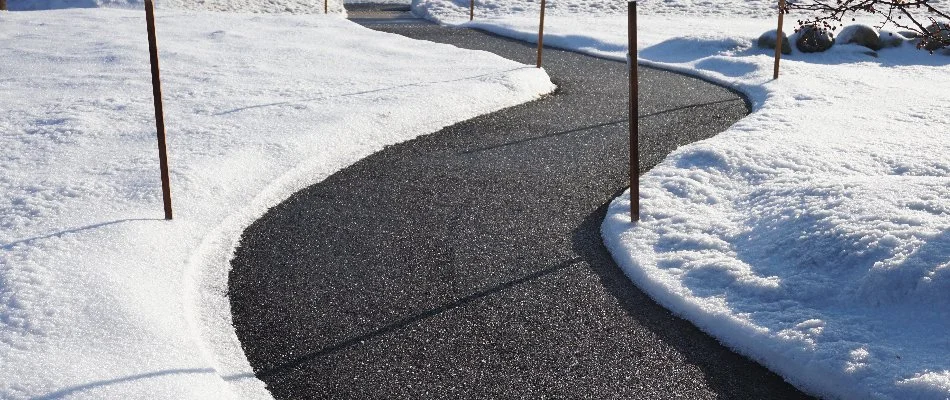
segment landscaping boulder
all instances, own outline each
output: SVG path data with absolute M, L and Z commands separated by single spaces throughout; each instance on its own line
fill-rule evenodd
M 919 34 L 917 32 L 909 30 L 902 30 L 897 33 L 907 39 L 914 39 L 918 38 Z
M 895 32 L 881 32 L 880 37 L 880 43 L 882 48 L 900 47 L 905 42 L 914 37 L 906 36 L 903 32 L 893 33 Z
M 805 53 L 823 52 L 831 48 L 835 41 L 831 33 L 820 29 L 813 25 L 807 25 L 799 29 L 796 43 L 796 47 L 801 51 Z
M 836 43 L 847 44 L 856 44 L 876 51 L 882 48 L 881 38 L 876 30 L 870 26 L 858 24 L 859 25 L 849 25 L 840 31 L 836 39 Z
M 924 49 L 933 52 L 933 51 L 947 46 L 947 43 L 950 43 L 950 26 L 944 23 L 936 23 L 927 27 L 928 33 L 936 34 L 943 41 L 933 41 L 922 43 Z
M 764 33 L 758 38 L 757 42 L 757 46 L 761 48 L 774 50 L 776 46 L 776 30 L 772 30 Z M 782 36 L 782 43 L 781 52 L 784 54 L 791 54 L 791 46 L 788 38 L 783 31 Z

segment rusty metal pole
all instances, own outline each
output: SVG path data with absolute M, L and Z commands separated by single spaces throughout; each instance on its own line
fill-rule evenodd
M 774 70 L 773 79 L 778 79 L 782 45 L 783 43 L 782 37 L 783 31 L 783 20 L 784 16 L 785 0 L 779 0 L 779 7 L 778 24 L 776 34 L 776 44 L 775 53 Z
M 545 0 L 541 0 L 540 21 L 538 37 L 537 60 L 536 68 L 541 68 L 542 63 L 543 41 L 544 16 L 546 3 Z
M 630 175 L 630 204 L 631 222 L 639 221 L 639 174 L 638 120 L 638 66 L 637 61 L 638 57 L 637 46 L 637 1 L 628 1 L 628 49 L 630 60 L 629 86 L 630 90 L 629 97 L 629 115 Z
M 474 18 L 474 8 L 475 2 L 474 0 L 470 0 L 470 20 L 471 22 Z
M 166 135 L 164 122 L 160 78 L 157 44 L 155 29 L 154 7 L 153 0 L 145 0 L 146 17 L 149 45 L 151 69 L 154 104 L 155 112 L 162 185 L 165 219 L 169 220 L 173 219 L 170 189 L 168 165 L 166 146 Z

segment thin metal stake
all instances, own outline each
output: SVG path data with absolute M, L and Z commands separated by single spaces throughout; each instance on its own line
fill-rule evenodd
M 638 125 L 638 88 L 637 15 L 637 1 L 628 1 L 628 48 L 630 60 L 629 89 L 629 118 L 630 172 L 630 204 L 631 222 L 639 222 L 639 157 L 638 136 L 639 132 Z
M 545 0 L 541 0 L 540 21 L 538 37 L 537 62 L 536 67 L 541 68 L 542 63 L 543 41 L 544 17 L 546 3 Z
M 776 46 L 775 51 L 774 72 L 773 79 L 778 79 L 779 75 L 779 69 L 781 54 L 781 50 L 783 42 L 782 38 L 783 30 L 783 21 L 785 4 L 785 0 L 779 0 L 779 8 L 778 25 L 776 33 Z
M 173 219 L 170 189 L 167 154 L 166 147 L 166 135 L 164 122 L 160 78 L 157 44 L 155 29 L 154 7 L 153 0 L 145 0 L 146 18 L 149 43 L 152 81 L 158 143 L 159 157 L 161 173 L 165 219 L 169 220 Z

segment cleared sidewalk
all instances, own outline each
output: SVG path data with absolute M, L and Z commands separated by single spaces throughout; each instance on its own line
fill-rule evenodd
M 627 72 L 624 64 L 547 48 L 544 66 L 559 88 L 555 95 L 460 123 L 427 136 L 387 148 L 298 193 L 272 210 L 246 230 L 232 265 L 229 290 L 235 326 L 252 366 L 276 397 L 283 399 L 322 398 L 805 398 L 779 377 L 731 351 L 650 300 L 623 275 L 602 244 L 599 232 L 607 202 L 627 186 Z M 717 134 L 749 112 L 743 99 L 726 89 L 682 75 L 641 67 L 641 170 L 651 168 L 675 147 Z M 476 31 L 444 27 L 412 20 L 397 8 L 389 11 L 398 20 L 389 24 L 383 11 L 353 10 L 349 13 L 376 29 L 488 52 L 533 65 L 535 46 Z

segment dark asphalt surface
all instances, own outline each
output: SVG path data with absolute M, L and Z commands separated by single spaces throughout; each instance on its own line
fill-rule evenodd
M 618 63 L 551 49 L 545 51 L 545 68 L 559 87 L 555 95 L 460 123 L 433 134 L 387 148 L 298 193 L 268 212 L 244 232 L 230 271 L 229 291 L 235 327 L 256 374 L 278 399 L 339 398 L 375 399 L 392 398 L 685 398 L 799 398 L 803 395 L 773 373 L 733 352 L 653 302 L 622 274 L 603 245 L 599 230 L 608 202 L 627 186 L 626 66 Z M 678 74 L 641 68 L 640 124 L 643 168 L 651 167 L 677 146 L 712 136 L 748 113 L 747 104 L 733 92 Z M 511 59 L 533 64 L 534 46 L 482 33 L 402 20 L 372 27 L 414 38 L 491 51 Z

